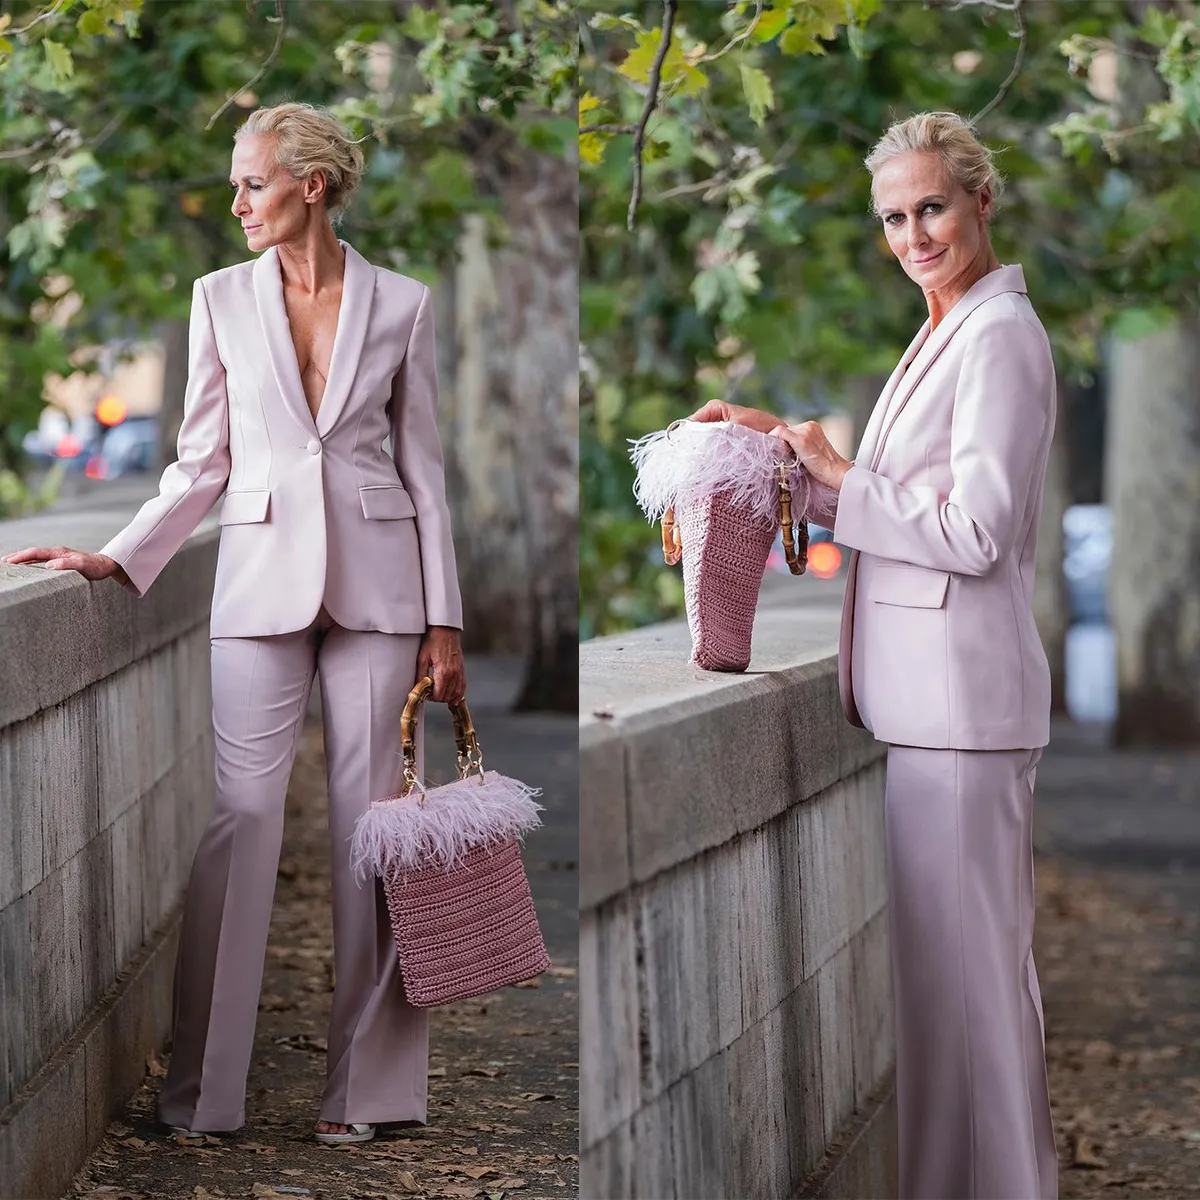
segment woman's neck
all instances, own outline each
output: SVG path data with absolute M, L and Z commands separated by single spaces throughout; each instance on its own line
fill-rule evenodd
M 929 310 L 932 331 L 961 298 L 984 276 L 999 268 L 1000 264 L 990 244 L 985 242 L 980 253 L 965 272 L 951 284 L 939 291 L 931 290 L 924 292 Z

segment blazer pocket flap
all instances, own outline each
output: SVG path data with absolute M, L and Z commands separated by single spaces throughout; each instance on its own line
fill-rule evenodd
M 219 524 L 223 525 L 264 522 L 268 516 L 270 489 L 248 489 L 227 492 L 219 514 Z
M 876 602 L 907 607 L 926 608 L 941 608 L 945 600 L 950 576 L 949 572 L 915 567 L 888 564 L 877 566 L 871 580 L 867 595 L 869 599 Z
M 366 519 L 399 519 L 416 517 L 415 508 L 410 496 L 401 485 L 372 485 L 360 487 L 359 491 L 363 513 Z

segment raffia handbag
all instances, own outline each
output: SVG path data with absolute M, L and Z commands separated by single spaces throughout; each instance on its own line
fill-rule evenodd
M 550 966 L 521 856 L 522 835 L 539 824 L 541 807 L 531 798 L 541 791 L 494 771 L 484 771 L 481 751 L 466 704 L 450 705 L 457 749 L 458 780 L 428 788 L 417 774 L 416 735 L 420 709 L 433 684 L 427 675 L 410 690 L 401 720 L 404 773 L 401 793 L 374 802 L 358 819 L 352 839 L 351 863 L 360 882 L 374 873 L 382 878 L 407 1001 L 419 1008 L 465 999 L 532 978 Z
M 731 422 L 698 422 L 683 420 L 632 442 L 631 457 L 637 469 L 635 497 L 650 520 L 661 520 L 664 558 L 669 565 L 683 561 L 686 612 L 692 640 L 692 661 L 704 670 L 742 672 L 750 663 L 753 625 L 762 578 L 776 534 L 782 529 L 785 558 L 793 575 L 806 571 L 808 535 L 803 513 L 820 500 L 827 489 L 810 477 L 782 440 Z

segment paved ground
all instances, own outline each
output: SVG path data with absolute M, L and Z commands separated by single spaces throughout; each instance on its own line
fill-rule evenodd
M 1051 1096 L 1058 1136 L 1062 1198 L 1166 1196 L 1176 1200 L 1200 1197 L 1200 847 L 1200 752 L 1110 751 L 1102 729 L 1059 724 L 1038 770 L 1036 814 L 1038 909 L 1037 959 L 1044 997 Z
M 248 1095 L 248 1123 L 238 1135 L 190 1144 L 164 1137 L 154 1122 L 153 1106 L 164 1063 L 152 1060 L 145 1084 L 76 1179 L 72 1195 L 107 1200 L 207 1200 L 218 1197 L 307 1196 L 327 1200 L 391 1197 L 565 1197 L 578 1193 L 577 1126 L 577 720 L 572 716 L 507 713 L 519 679 L 519 665 L 508 660 L 468 660 L 469 700 L 487 765 L 544 788 L 545 827 L 527 838 L 526 861 L 553 967 L 531 987 L 508 988 L 473 1002 L 435 1010 L 432 1016 L 429 1125 L 391 1128 L 371 1144 L 333 1149 L 310 1139 L 324 1073 L 324 1037 L 330 1002 L 331 966 L 326 799 L 319 719 L 310 720 L 293 775 Z M 427 764 L 430 778 L 453 774 L 453 748 L 447 709 L 428 704 Z

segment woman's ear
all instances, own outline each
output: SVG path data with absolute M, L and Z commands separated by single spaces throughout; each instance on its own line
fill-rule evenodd
M 326 191 L 327 179 L 324 171 L 316 170 L 304 180 L 303 195 L 306 203 L 315 203 L 321 200 Z
M 990 185 L 984 185 L 976 194 L 980 215 L 985 224 L 991 221 L 994 211 L 994 201 Z

